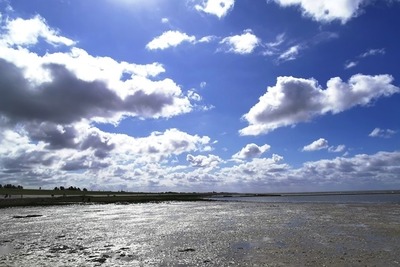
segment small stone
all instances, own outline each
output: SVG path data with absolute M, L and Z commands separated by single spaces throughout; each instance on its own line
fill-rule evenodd
M 193 252 L 196 250 L 192 248 L 188 248 L 184 249 L 178 250 L 178 252 Z

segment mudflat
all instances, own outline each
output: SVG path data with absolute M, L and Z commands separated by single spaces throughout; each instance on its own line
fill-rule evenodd
M 400 266 L 400 205 L 384 203 L 378 204 L 283 203 L 205 202 L 164 202 L 154 203 L 119 205 L 115 204 L 101 205 L 80 205 L 13 208 L 3 209 L 0 218 L 0 247 L 4 250 L 0 255 L 0 266 L 65 266 Z

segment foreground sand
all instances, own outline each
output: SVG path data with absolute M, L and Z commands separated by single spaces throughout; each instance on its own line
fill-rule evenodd
M 157 204 L 153 203 L 121 205 L 80 205 L 3 209 L 0 218 L 0 248 L 10 250 L 0 255 L 0 266 L 67 266 L 400 266 L 400 206 L 396 204 L 319 204 L 204 202 L 168 202 Z

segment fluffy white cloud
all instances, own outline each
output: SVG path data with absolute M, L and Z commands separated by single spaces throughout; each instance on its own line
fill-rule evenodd
M 389 138 L 393 136 L 393 135 L 397 133 L 397 131 L 390 129 L 385 129 L 375 128 L 369 135 L 370 137 L 374 137 Z
M 39 38 L 43 38 L 47 43 L 54 45 L 64 45 L 71 46 L 75 44 L 73 40 L 59 35 L 58 31 L 48 26 L 44 18 L 38 15 L 30 19 L 26 20 L 21 18 L 19 18 L 12 20 L 8 20 L 4 28 L 6 32 L 2 34 L 2 40 L 6 42 L 10 45 L 33 45 L 38 42 Z
M 328 148 L 328 142 L 327 140 L 323 138 L 319 138 L 318 140 L 312 142 L 311 144 L 304 146 L 302 150 L 305 151 L 314 151 Z
M 248 54 L 253 52 L 256 47 L 260 44 L 260 40 L 257 36 L 253 34 L 251 30 L 247 29 L 241 35 L 237 35 L 226 37 L 222 40 L 221 39 L 220 44 L 224 45 L 226 47 L 222 50 L 229 52 L 239 54 Z
M 376 183 L 389 185 L 394 184 L 399 184 L 398 174 L 400 170 L 400 152 L 382 152 L 384 151 L 371 155 L 359 154 L 349 158 L 343 157 L 339 157 L 332 159 L 322 160 L 306 163 L 299 169 L 292 171 L 292 175 L 299 177 L 299 179 L 304 179 L 316 184 L 322 185 L 326 183 L 332 184 L 337 186 L 341 183 L 349 183 L 356 184 L 360 187 L 366 184 L 371 184 Z
M 302 122 L 307 122 L 317 116 L 329 113 L 335 114 L 346 110 L 356 106 L 365 106 L 374 100 L 384 96 L 388 96 L 400 92 L 400 88 L 392 85 L 393 79 L 390 75 L 381 75 L 371 76 L 358 74 L 351 77 L 347 83 L 342 81 L 339 77 L 331 78 L 327 83 L 327 88 L 323 90 L 315 79 L 306 79 L 290 77 L 278 77 L 276 85 L 268 88 L 266 93 L 260 97 L 259 102 L 254 106 L 243 117 L 249 124 L 249 126 L 239 131 L 241 135 L 257 135 L 267 133 L 281 127 L 293 125 Z
M 205 36 L 199 39 L 198 42 L 201 43 L 209 43 L 218 38 L 215 36 L 209 35 L 211 36 Z
M 257 192 L 276 191 L 316 190 L 317 188 L 335 190 L 345 189 L 349 184 L 359 188 L 367 188 L 376 184 L 393 188 L 399 185 L 398 174 L 400 170 L 400 152 L 381 152 L 371 155 L 362 154 L 351 157 L 339 157 L 305 163 L 298 168 L 293 168 L 283 162 L 283 157 L 275 154 L 268 158 L 255 158 L 238 164 L 222 166 L 223 160 L 214 155 L 202 156 L 193 156 L 193 153 L 204 151 L 211 141 L 208 137 L 192 135 L 173 129 L 140 138 L 136 138 L 121 134 L 107 133 L 87 124 L 74 125 L 74 129 L 46 124 L 36 125 L 37 131 L 33 132 L 35 126 L 25 129 L 6 129 L 0 132 L 0 155 L 8 155 L 0 157 L 0 180 L 4 183 L 22 184 L 18 177 L 23 177 L 23 186 L 44 186 L 51 187 L 63 185 L 72 185 L 97 189 L 132 190 L 139 191 L 168 191 L 172 190 L 193 191 L 206 191 L 221 190 Z M 172 166 L 167 161 L 188 152 L 187 160 L 191 166 L 176 165 Z M 106 185 L 103 189 L 100 185 Z
M 222 159 L 219 157 L 218 156 L 209 154 L 208 156 L 201 155 L 195 156 L 188 154 L 186 158 L 187 161 L 194 167 L 212 167 L 210 168 L 216 167 L 221 161 L 222 163 Z
M 281 184 L 288 183 L 289 178 L 288 173 L 290 167 L 286 164 L 280 163 L 284 158 L 275 154 L 270 158 L 254 158 L 249 161 L 242 162 L 239 164 L 229 167 L 222 168 L 215 176 L 219 178 L 220 182 L 226 187 L 234 188 L 236 190 L 258 192 L 263 190 L 267 187 L 268 188 L 274 187 L 278 184 L 283 183 Z
M 259 146 L 253 143 L 249 144 L 248 144 L 238 152 L 231 157 L 234 159 L 238 159 L 242 160 L 242 159 L 246 160 L 251 158 L 258 157 L 262 154 L 270 149 L 270 145 L 266 144 L 262 146 Z
M 202 0 L 202 3 L 199 5 L 195 5 L 195 9 L 206 13 L 214 15 L 220 18 L 224 17 L 227 13 L 233 9 L 235 0 Z
M 327 140 L 323 138 L 319 138 L 319 139 L 314 141 L 308 145 L 304 146 L 302 150 L 303 151 L 314 151 L 326 149 L 330 152 L 332 152 L 337 153 L 342 152 L 345 150 L 346 146 L 342 144 L 335 147 L 336 146 L 329 146 Z
M 330 22 L 334 20 L 339 20 L 343 23 L 345 23 L 352 18 L 358 15 L 363 4 L 367 2 L 366 0 L 322 0 L 317 1 L 311 0 L 272 0 L 275 2 L 284 7 L 289 6 L 300 6 L 302 10 L 304 16 L 310 17 L 315 20 L 322 22 Z
M 150 50 L 156 50 L 158 49 L 163 50 L 170 47 L 175 47 L 182 43 L 183 42 L 187 42 L 192 43 L 196 41 L 196 37 L 194 36 L 190 36 L 185 33 L 183 33 L 179 31 L 169 31 L 162 33 L 160 36 L 156 37 L 146 45 L 146 48 Z
M 97 128 L 84 123 L 78 123 L 72 126 L 65 126 L 48 123 L 31 123 L 11 128 L 3 127 L 0 136 L 0 180 L 4 181 L 15 177 L 15 173 L 24 178 L 24 184 L 47 183 L 53 183 L 50 181 L 46 181 L 47 177 L 55 180 L 54 184 L 64 184 L 63 178 L 71 172 L 78 178 L 77 183 L 87 183 L 86 177 L 99 181 L 108 177 L 112 178 L 112 183 L 118 183 L 121 178 L 127 179 L 127 182 L 134 179 L 143 184 L 154 175 L 166 174 L 167 167 L 174 157 L 183 153 L 203 152 L 208 151 L 211 144 L 210 138 L 206 136 L 191 135 L 176 129 L 170 129 L 163 132 L 153 132 L 148 137 L 136 138 L 123 134 L 118 134 L 103 132 Z M 209 167 L 215 167 L 219 159 L 210 155 L 207 160 L 203 160 L 205 165 L 208 159 Z M 180 168 L 176 168 L 170 171 L 178 172 Z
M 0 74 L 5 85 L 0 88 L 3 96 L 0 107 L 0 113 L 12 120 L 26 120 L 31 119 L 48 121 L 60 123 L 69 123 L 83 119 L 107 122 L 118 123 L 123 117 L 132 116 L 144 118 L 151 118 L 170 117 L 191 111 L 193 107 L 188 96 L 184 95 L 180 87 L 172 79 L 154 80 L 161 73 L 166 71 L 160 63 L 154 63 L 143 65 L 126 62 L 119 62 L 109 57 L 93 56 L 80 48 L 73 46 L 62 52 L 47 53 L 43 55 L 36 54 L 34 49 L 40 38 L 44 39 L 53 46 L 52 50 L 57 49 L 57 44 L 72 45 L 76 43 L 60 35 L 58 31 L 49 27 L 41 17 L 37 16 L 27 20 L 20 18 L 2 21 L 2 27 L 0 43 L 0 67 L 6 70 Z M 7 103 L 12 103 L 17 108 L 9 109 Z M 72 86 L 73 90 L 66 90 L 65 86 Z M 29 28 L 24 33 L 20 28 Z M 70 109 L 72 102 L 76 109 Z M 32 28 L 24 26 L 33 24 Z

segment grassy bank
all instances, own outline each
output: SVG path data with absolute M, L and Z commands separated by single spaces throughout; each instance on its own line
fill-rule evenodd
M 85 191 L 87 192 L 68 190 L 44 190 L 22 189 L 0 189 L 0 208 L 12 207 L 31 206 L 64 205 L 87 203 L 107 204 L 108 203 L 139 203 L 152 202 L 175 201 L 199 201 L 211 195 L 200 193 L 139 193 L 103 191 Z M 12 196 L 5 198 L 6 195 Z

